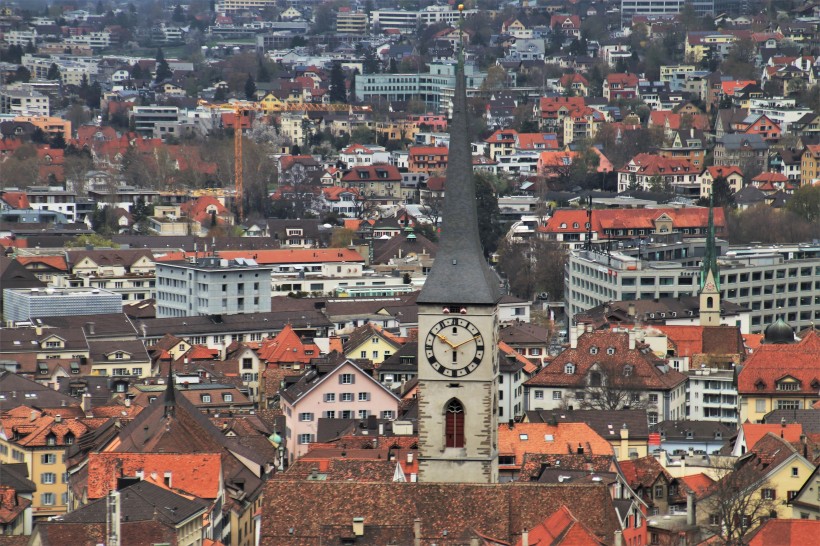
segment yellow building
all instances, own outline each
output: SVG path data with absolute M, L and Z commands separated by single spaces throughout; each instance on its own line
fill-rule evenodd
M 35 483 L 37 488 L 32 498 L 33 518 L 42 519 L 67 512 L 68 490 L 66 475 L 65 454 L 66 448 L 74 443 L 90 429 L 78 419 L 62 419 L 59 414 L 49 415 L 43 411 L 21 405 L 4 413 L 1 421 L 4 435 L 0 436 L 0 462 L 5 463 L 26 463 L 30 479 Z
M 377 366 L 394 353 L 402 346 L 401 342 L 393 335 L 372 323 L 368 323 L 353 331 L 344 345 L 344 353 L 347 358 L 352 359 L 369 359 Z
M 13 121 L 20 122 L 28 122 L 40 129 L 47 134 L 52 137 L 58 134 L 62 134 L 66 142 L 72 137 L 72 131 L 71 122 L 58 117 L 48 116 L 16 116 Z
M 765 329 L 764 343 L 746 361 L 742 371 L 738 375 L 738 392 L 740 399 L 740 422 L 760 423 L 765 415 L 775 409 L 795 410 L 800 409 L 812 409 L 813 404 L 819 400 L 820 380 L 817 373 L 817 355 L 820 350 L 820 336 L 814 331 L 810 331 L 798 343 L 791 328 L 782 318 Z
M 808 145 L 801 159 L 801 176 L 800 181 L 801 185 L 810 184 L 819 179 L 820 179 L 820 145 Z

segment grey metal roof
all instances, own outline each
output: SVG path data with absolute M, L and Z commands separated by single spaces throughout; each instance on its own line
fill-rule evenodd
M 498 281 L 484 258 L 479 237 L 475 186 L 473 177 L 471 147 L 468 134 L 467 103 L 463 62 L 459 62 L 456 73 L 456 86 L 453 101 L 453 115 L 450 127 L 450 141 L 442 226 L 440 242 L 437 258 L 417 299 L 417 303 L 444 303 L 490 305 L 495 304 L 500 296 Z

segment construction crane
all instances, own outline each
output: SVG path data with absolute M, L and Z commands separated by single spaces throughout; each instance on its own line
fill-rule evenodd
M 237 214 L 240 224 L 244 219 L 244 205 L 243 152 L 243 144 L 242 131 L 245 124 L 245 119 L 253 111 L 261 111 L 262 109 L 258 103 L 246 101 L 236 101 L 220 104 L 212 104 L 200 99 L 198 106 L 216 110 L 227 110 L 234 113 L 234 165 L 235 187 L 235 198 Z

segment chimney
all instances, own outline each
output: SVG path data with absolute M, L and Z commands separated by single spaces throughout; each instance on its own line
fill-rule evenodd
M 36 420 L 38 416 L 38 412 L 36 410 L 32 409 L 30 413 L 30 421 L 32 421 L 32 422 Z
M 692 491 L 687 491 L 687 506 L 686 510 L 687 524 L 689 526 L 696 526 L 696 519 L 695 496 Z
M 619 453 L 622 458 L 628 455 L 629 451 L 628 447 L 629 443 L 629 430 L 625 422 L 620 431 L 620 446 Z
M 131 400 L 130 398 L 126 398 L 124 401 L 124 406 L 128 408 L 129 407 L 131 407 Z
M 529 546 L 528 535 L 528 530 L 524 529 L 522 532 L 521 537 L 521 546 Z
M 353 533 L 355 537 L 360 537 L 364 535 L 364 517 L 353 517 Z
M 417 518 L 414 521 L 413 531 L 414 537 L 414 546 L 421 546 L 421 519 Z
M 83 393 L 81 401 L 81 407 L 84 413 L 88 416 L 91 412 L 91 395 L 88 393 Z
M 628 317 L 634 318 L 636 314 L 636 310 L 635 305 L 634 303 L 629 303 L 628 305 L 628 309 L 627 313 Z
M 414 455 L 412 452 L 408 452 L 410 453 L 407 453 L 407 464 L 412 464 L 413 462 Z
M 634 328 L 628 331 L 629 346 L 629 350 L 634 350 L 636 346 L 636 329 Z
M 62 418 L 60 414 L 56 414 L 54 417 L 54 422 L 56 423 L 60 423 L 62 422 Z
M 88 322 L 84 324 L 86 328 L 86 333 L 89 335 L 95 335 L 95 323 L 93 322 Z
M 623 546 L 623 534 L 621 530 L 617 530 L 614 534 L 614 539 L 613 546 Z
M 43 334 L 43 330 L 41 326 L 36 326 L 35 329 L 35 334 L 38 336 L 42 336 Z

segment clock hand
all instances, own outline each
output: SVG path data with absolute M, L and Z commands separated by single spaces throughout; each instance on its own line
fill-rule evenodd
M 436 337 L 443 341 L 452 348 L 453 348 L 457 347 L 455 346 L 442 334 L 436 334 Z
M 479 338 L 481 336 L 474 336 L 474 337 L 460 343 L 452 347 L 455 349 L 465 344 L 475 340 Z

